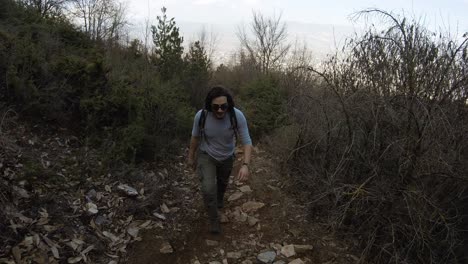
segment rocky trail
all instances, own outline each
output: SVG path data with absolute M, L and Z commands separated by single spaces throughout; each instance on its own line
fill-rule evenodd
M 200 192 L 198 176 L 185 165 L 185 154 L 171 161 L 133 166 L 110 166 L 100 152 L 91 149 L 66 129 L 23 124 L 12 117 L 2 127 L 0 141 L 0 263 L 168 263 L 245 263 L 357 263 L 359 259 L 350 252 L 350 244 L 336 239 L 307 215 L 306 208 L 298 203 L 288 191 L 288 180 L 278 172 L 278 160 L 271 156 L 261 145 L 257 145 L 253 154 L 250 179 L 246 182 L 235 182 L 233 175 L 226 194 L 225 207 L 222 211 L 222 234 L 210 235 Z
M 355 263 L 359 260 L 355 255 L 349 254 L 347 245 L 341 245 L 317 225 L 312 224 L 307 218 L 304 206 L 299 205 L 284 192 L 285 182 L 275 170 L 278 162 L 257 146 L 254 151 L 250 180 L 246 182 L 234 181 L 239 165 L 235 166 L 225 198 L 225 206 L 221 211 L 222 233 L 218 235 L 210 234 L 198 182 L 198 176 L 193 171 L 185 170 L 180 182 L 173 182 L 178 187 L 177 196 L 167 197 L 166 203 L 167 207 L 161 207 L 159 214 L 177 223 L 176 227 L 168 228 L 163 225 L 159 228 L 144 233 L 142 241 L 134 244 L 128 259 L 129 263 L 207 263 L 211 264 L 240 263 L 244 264 L 255 263 L 289 263 L 293 264 L 308 263 Z M 237 164 L 243 163 L 238 159 Z

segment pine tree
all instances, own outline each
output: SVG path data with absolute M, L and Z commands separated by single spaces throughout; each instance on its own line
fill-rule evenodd
M 199 40 L 190 45 L 189 52 L 185 56 L 184 60 L 186 68 L 185 74 L 186 86 L 189 91 L 192 105 L 198 108 L 203 106 L 203 99 L 207 89 L 208 83 L 211 77 L 211 61 L 208 56 L 205 49 L 201 44 Z
M 180 73 L 183 67 L 182 59 L 183 49 L 182 42 L 183 44 L 183 37 L 179 33 L 179 29 L 176 25 L 175 18 L 168 19 L 166 13 L 167 10 L 164 6 L 161 10 L 162 12 L 162 16 L 157 16 L 158 23 L 157 27 L 153 25 L 152 30 L 153 40 L 155 47 L 153 54 L 153 62 L 156 66 L 163 80 L 168 80 Z

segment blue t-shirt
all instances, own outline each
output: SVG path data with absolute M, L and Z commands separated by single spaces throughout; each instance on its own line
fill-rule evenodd
M 230 115 L 228 111 L 222 119 L 217 119 L 212 112 L 207 112 L 204 130 L 206 138 L 201 138 L 199 147 L 201 151 L 204 151 L 217 160 L 220 161 L 224 160 L 232 156 L 235 150 L 235 133 L 231 126 Z M 249 134 L 246 118 L 242 112 L 238 109 L 234 108 L 236 114 L 239 137 L 238 137 L 243 145 L 252 145 L 252 141 Z M 203 110 L 199 110 L 195 116 L 192 132 L 192 136 L 199 137 L 200 135 L 199 121 Z

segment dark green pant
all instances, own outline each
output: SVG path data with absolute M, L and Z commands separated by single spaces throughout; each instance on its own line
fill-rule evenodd
M 234 155 L 223 161 L 218 161 L 205 152 L 200 151 L 198 155 L 197 168 L 200 179 L 203 198 L 210 220 L 214 220 L 218 219 L 218 214 L 217 209 L 218 205 L 223 203 L 224 195 L 228 184 L 234 161 Z

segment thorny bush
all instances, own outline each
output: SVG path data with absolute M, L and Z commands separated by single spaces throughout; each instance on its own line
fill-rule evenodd
M 381 31 L 371 27 L 363 36 L 349 41 L 345 47 L 346 55 L 333 57 L 320 69 L 308 68 L 318 76 L 314 91 L 300 93 L 290 99 L 289 115 L 300 126 L 295 147 L 290 153 L 287 164 L 291 174 L 296 176 L 308 197 L 310 213 L 321 212 L 328 216 L 330 229 L 352 235 L 359 240 L 362 252 L 361 261 L 375 263 L 460 263 L 467 260 L 467 253 L 461 250 L 467 245 L 468 187 L 468 119 L 467 37 L 459 44 L 446 36 L 429 32 L 417 23 L 380 10 L 361 11 L 358 16 L 377 15 L 390 24 L 388 29 Z

